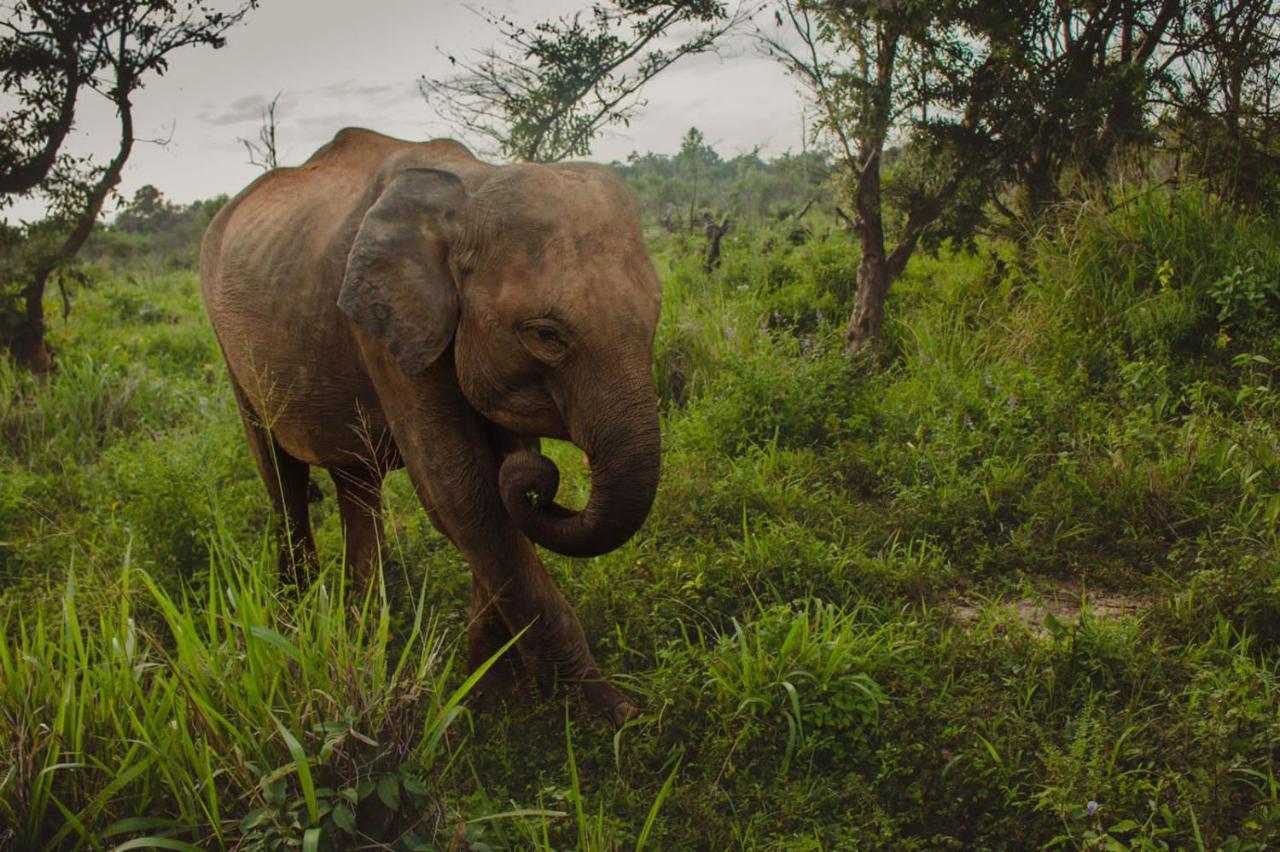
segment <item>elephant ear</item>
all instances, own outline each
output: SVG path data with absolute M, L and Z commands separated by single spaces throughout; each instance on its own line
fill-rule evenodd
M 404 170 L 390 182 L 362 220 L 348 258 L 337 306 L 363 330 L 383 341 L 407 374 L 420 373 L 443 353 L 454 336 L 459 314 L 459 296 L 449 268 L 448 255 L 459 229 L 459 215 L 468 195 L 460 179 L 448 172 L 424 167 Z

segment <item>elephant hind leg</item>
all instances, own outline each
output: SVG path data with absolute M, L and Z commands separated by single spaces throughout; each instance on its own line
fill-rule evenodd
M 270 497 L 278 524 L 280 544 L 278 569 L 280 580 L 302 588 L 309 584 L 317 563 L 317 556 L 309 518 L 310 466 L 289 455 L 274 439 L 267 428 L 260 423 L 249 407 L 243 392 L 232 382 L 253 459 Z
M 364 591 L 379 565 L 382 540 L 381 509 L 381 494 L 382 476 L 378 471 L 362 467 L 330 469 L 330 474 L 336 490 L 345 543 L 344 565 L 353 577 L 357 588 Z

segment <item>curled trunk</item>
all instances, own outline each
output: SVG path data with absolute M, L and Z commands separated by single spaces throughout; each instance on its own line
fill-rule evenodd
M 572 511 L 554 502 L 560 474 L 551 460 L 533 451 L 520 451 L 505 458 L 499 476 L 500 493 L 510 515 L 533 542 L 561 554 L 574 557 L 598 556 L 620 547 L 639 529 L 651 508 L 656 492 L 660 469 L 660 434 L 656 401 L 649 392 L 643 400 L 629 405 L 603 409 L 608 420 L 575 436 L 592 461 L 592 489 L 587 504 L 579 511 Z

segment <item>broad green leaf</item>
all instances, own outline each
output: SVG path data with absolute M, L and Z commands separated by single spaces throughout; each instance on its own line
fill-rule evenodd
M 377 784 L 377 790 L 380 800 L 391 810 L 398 811 L 400 800 L 399 782 L 397 776 L 393 774 L 386 774 L 379 778 Z

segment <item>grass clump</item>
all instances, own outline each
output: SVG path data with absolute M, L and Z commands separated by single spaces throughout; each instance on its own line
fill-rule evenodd
M 887 677 L 902 647 L 902 627 L 891 624 L 868 624 L 869 607 L 856 607 L 848 612 L 817 599 L 796 604 L 771 606 L 746 626 L 735 621 L 733 632 L 720 638 L 710 663 L 708 683 L 718 704 L 731 711 L 733 720 L 758 729 L 770 740 L 785 726 L 787 746 L 776 771 L 785 777 L 798 754 L 840 764 L 846 769 L 869 760 L 882 707 L 889 699 L 875 676 Z M 737 737 L 750 737 L 745 728 Z
M 0 728 L 9 769 L 0 783 L 0 812 L 18 849 L 112 844 L 142 832 L 165 848 L 334 846 L 383 840 L 391 848 L 413 849 L 438 828 L 444 807 L 428 786 L 465 733 L 457 723 L 470 678 L 455 689 L 448 686 L 455 663 L 439 625 L 421 600 L 408 612 L 394 612 L 378 596 L 353 597 L 339 575 L 324 574 L 310 591 L 293 601 L 278 596 L 264 569 L 271 559 L 218 552 L 210 563 L 201 593 L 170 594 L 141 569 L 124 564 L 105 602 L 94 601 L 70 572 L 57 614 L 9 615 L 0 666 L 4 687 Z

